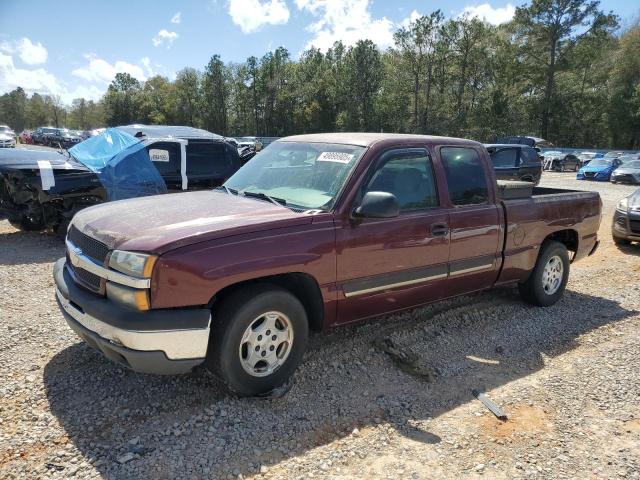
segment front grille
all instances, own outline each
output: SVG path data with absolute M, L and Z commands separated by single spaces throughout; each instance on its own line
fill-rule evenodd
M 640 234 L 640 220 L 630 220 L 629 223 L 630 229 L 633 233 L 637 233 Z
M 87 287 L 93 291 L 97 293 L 101 292 L 101 284 L 102 278 L 94 274 L 83 269 L 71 266 L 73 273 L 77 280 L 79 280 L 82 285 Z
M 107 245 L 81 232 L 73 225 L 69 229 L 67 237 L 70 242 L 76 247 L 82 250 L 82 254 L 92 259 L 97 263 L 101 265 L 105 264 L 109 251 Z M 77 283 L 86 288 L 96 293 L 104 294 L 104 283 L 102 278 L 81 268 L 75 267 L 69 263 L 70 269 Z
M 109 250 L 109 248 L 103 243 L 79 231 L 76 227 L 72 225 L 68 232 L 68 236 L 69 241 L 82 250 L 83 254 L 91 258 L 101 265 L 105 263 Z
M 633 183 L 635 180 L 634 176 L 629 174 L 622 174 L 624 175 L 619 175 L 615 176 L 615 179 L 616 181 Z
M 593 178 L 595 176 L 595 172 L 586 172 L 584 173 L 585 177 L 589 178 Z

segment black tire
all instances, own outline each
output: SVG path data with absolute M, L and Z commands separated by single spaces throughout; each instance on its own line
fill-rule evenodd
M 19 221 L 8 221 L 14 228 L 24 231 L 39 231 L 45 228 L 44 227 L 43 223 L 39 221 L 35 221 L 30 218 L 24 215 Z
M 630 244 L 631 243 L 629 240 L 619 237 L 613 236 L 613 241 L 615 245 L 621 246 L 625 246 Z
M 230 390 L 242 396 L 250 396 L 266 393 L 280 386 L 288 380 L 297 368 L 306 350 L 308 338 L 308 322 L 306 312 L 300 301 L 287 290 L 270 284 L 263 284 L 248 287 L 233 293 L 223 299 L 213 313 L 213 324 L 205 366 L 224 382 Z M 242 339 L 245 332 L 254 322 L 264 314 L 273 311 L 282 313 L 288 317 L 293 334 L 293 338 L 288 355 L 282 364 L 271 374 L 264 376 L 256 376 L 248 372 L 241 363 Z
M 536 264 L 529 278 L 524 282 L 518 285 L 520 294 L 524 301 L 534 305 L 544 307 L 553 305 L 562 297 L 569 277 L 570 264 L 568 252 L 565 245 L 556 241 L 545 241 L 542 245 Z M 563 269 L 559 287 L 551 294 L 547 293 L 543 284 L 543 276 L 545 267 L 552 257 L 557 257 L 561 260 Z

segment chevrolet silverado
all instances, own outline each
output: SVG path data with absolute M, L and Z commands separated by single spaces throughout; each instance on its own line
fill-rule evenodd
M 216 190 L 117 201 L 84 209 L 74 216 L 66 237 L 67 254 L 54 265 L 57 300 L 68 324 L 84 341 L 102 351 L 105 356 L 136 371 L 163 374 L 183 373 L 202 363 L 240 395 L 262 394 L 286 382 L 303 358 L 310 330 L 316 331 L 500 285 L 517 284 L 523 300 L 543 308 L 559 301 L 566 287 L 571 262 L 592 254 L 598 246 L 597 233 L 601 219 L 601 203 L 598 193 L 534 187 L 530 182 L 497 182 L 487 150 L 480 143 L 456 138 L 392 134 L 345 133 L 292 136 L 273 142 Z

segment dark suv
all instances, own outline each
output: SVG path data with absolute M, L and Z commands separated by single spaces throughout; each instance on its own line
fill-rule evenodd
M 55 134 L 57 129 L 52 127 L 39 127 L 33 131 L 31 136 L 33 141 L 33 144 L 38 145 L 38 144 L 45 145 L 49 144 L 49 138 Z
M 68 129 L 64 128 L 55 129 L 55 132 L 51 135 L 46 138 L 48 146 L 67 148 L 71 147 L 82 141 L 82 138 L 77 135 L 73 133 Z
M 518 180 L 532 182 L 537 185 L 540 180 L 542 172 L 542 163 L 535 149 L 527 145 L 513 144 L 486 144 L 485 146 L 490 156 L 497 179 L 502 180 Z

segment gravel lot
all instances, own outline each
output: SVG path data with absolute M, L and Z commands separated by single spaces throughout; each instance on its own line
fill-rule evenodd
M 598 254 L 574 265 L 564 300 L 545 310 L 524 305 L 512 288 L 456 299 L 380 320 L 315 336 L 289 393 L 280 399 L 239 399 L 229 395 L 204 370 L 173 378 L 138 374 L 122 369 L 78 341 L 55 306 L 51 263 L 64 254 L 61 242 L 51 235 L 18 232 L 2 220 L 0 227 L 0 479 L 27 478 L 364 478 L 640 478 L 640 245 L 619 249 L 611 243 L 610 224 L 616 201 L 635 189 L 627 186 L 577 182 L 572 174 L 545 173 L 542 185 L 598 190 L 603 198 L 605 215 L 600 233 L 602 244 Z M 402 371 L 371 342 L 388 334 L 399 347 L 415 352 L 423 369 L 433 373 L 431 382 Z M 471 393 L 473 388 L 483 390 L 509 413 L 509 421 L 499 422 Z

